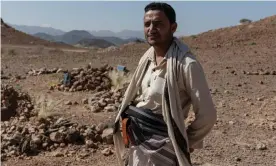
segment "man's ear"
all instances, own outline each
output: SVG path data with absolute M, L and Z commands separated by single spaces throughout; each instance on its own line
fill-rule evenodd
M 176 31 L 177 27 L 177 23 L 176 22 L 172 24 L 171 26 L 171 30 L 174 34 Z

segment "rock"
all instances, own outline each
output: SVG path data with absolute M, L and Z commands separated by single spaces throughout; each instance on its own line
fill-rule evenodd
M 57 143 L 62 143 L 64 141 L 64 137 L 62 133 L 58 132 L 54 132 L 50 134 L 50 140 Z
M 115 102 L 115 100 L 114 99 L 106 98 L 105 101 L 107 104 L 114 104 Z
M 109 148 L 106 148 L 100 152 L 105 156 L 108 156 L 113 154 L 113 151 Z
M 72 105 L 72 102 L 71 101 L 67 101 L 63 104 L 68 105 Z
M 42 146 L 44 148 L 48 147 L 49 144 L 46 142 L 47 143 L 43 143 Z
M 101 99 L 98 103 L 100 107 L 104 107 L 108 105 L 107 104 L 104 100 L 105 99 Z
M 92 105 L 91 107 L 90 105 L 90 110 L 94 113 L 100 112 L 102 109 L 100 106 L 96 105 Z
M 86 147 L 89 148 L 97 149 L 98 147 L 97 143 L 96 145 L 92 140 L 86 140 L 85 143 Z
M 41 137 L 38 135 L 32 135 L 31 139 L 32 137 L 32 142 L 37 145 L 41 145 L 42 143 Z
M 240 162 L 241 160 L 241 158 L 237 157 L 235 157 L 235 161 L 236 161 Z
M 233 121 L 229 121 L 229 124 L 232 125 L 235 123 Z
M 267 148 L 265 144 L 260 142 L 260 143 L 257 144 L 256 149 L 259 150 L 266 150 Z
M 60 143 L 60 145 L 58 145 L 62 148 L 63 148 L 67 145 L 64 143 Z
M 264 97 L 259 97 L 258 96 L 257 101 L 264 101 Z
M 264 84 L 264 82 L 263 81 L 259 81 L 260 84 Z
M 227 90 L 224 91 L 225 94 L 229 94 L 230 92 Z
M 116 107 L 113 105 L 109 105 L 105 107 L 104 110 L 108 112 L 115 112 L 116 111 Z
M 107 125 L 103 123 L 99 123 L 96 128 L 97 133 L 101 134 L 106 127 L 107 129 Z
M 101 135 L 97 134 L 95 136 L 95 140 L 98 142 L 102 142 L 102 138 Z
M 56 157 L 64 157 L 64 154 L 63 153 L 59 151 L 55 151 L 54 153 L 53 151 L 51 156 Z
M 63 69 L 59 68 L 56 72 L 56 73 L 60 73 L 63 72 Z
M 108 144 L 113 144 L 113 128 L 108 128 L 104 130 L 103 131 L 103 132 L 101 136 L 102 136 L 102 140 Z
M 82 99 L 82 104 L 88 104 L 88 99 L 86 98 L 84 99 Z

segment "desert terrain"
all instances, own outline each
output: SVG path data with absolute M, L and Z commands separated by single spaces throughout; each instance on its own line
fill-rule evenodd
M 191 154 L 194 165 L 207 166 L 271 166 L 276 165 L 276 16 L 271 16 L 258 21 L 247 24 L 213 30 L 196 35 L 180 38 L 190 47 L 197 58 L 203 66 L 217 112 L 218 116 L 217 122 L 210 134 L 206 137 L 203 149 L 196 150 Z M 62 117 L 70 122 L 80 125 L 96 126 L 96 130 L 104 124 L 111 125 L 116 114 L 116 105 L 120 102 L 121 98 L 105 89 L 91 88 L 93 90 L 66 90 L 59 85 L 63 77 L 63 72 L 55 72 L 59 69 L 73 71 L 79 74 L 81 70 L 87 73 L 89 68 L 100 68 L 106 65 L 116 68 L 117 65 L 123 65 L 133 73 L 140 58 L 149 46 L 145 43 L 126 44 L 114 49 L 82 49 L 63 44 L 51 43 L 28 36 L 2 24 L 1 29 L 1 84 L 10 85 L 17 91 L 28 93 L 31 97 L 34 107 L 36 108 L 36 98 L 46 96 L 49 101 L 62 101 L 50 112 L 58 118 Z M 113 144 L 105 140 L 90 142 L 85 141 L 81 144 L 57 142 L 33 155 L 13 153 L 11 147 L 16 149 L 17 144 L 6 145 L 6 149 L 2 147 L 9 139 L 4 137 L 13 136 L 17 127 L 21 123 L 27 126 L 30 122 L 36 124 L 37 115 L 32 116 L 28 119 L 20 117 L 25 113 L 16 115 L 7 121 L 1 121 L 1 160 L 2 166 L 29 166 L 33 165 L 40 166 L 48 165 L 57 166 L 65 165 L 70 166 L 92 166 L 117 165 L 116 157 L 113 151 Z M 91 106 L 97 102 L 102 103 L 104 98 L 108 98 L 114 109 L 102 109 Z M 44 71 L 56 68 L 52 73 Z M 113 96 L 117 102 L 111 101 Z M 99 97 L 94 97 L 97 92 Z M 35 75 L 33 70 L 38 71 Z M 1 86 L 1 97 L 3 90 Z M 3 114 L 1 103 L 1 114 Z

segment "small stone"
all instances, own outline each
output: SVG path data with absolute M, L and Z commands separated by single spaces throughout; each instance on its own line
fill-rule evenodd
M 224 91 L 225 94 L 229 94 L 230 92 L 227 90 Z
M 105 107 L 104 110 L 108 112 L 115 112 L 116 111 L 116 107 L 112 105 L 109 105 Z
M 107 143 L 108 144 L 113 144 L 113 128 L 108 128 L 104 130 L 102 134 L 102 137 L 103 141 Z
M 82 159 L 89 156 L 89 153 L 87 152 L 82 152 L 77 156 Z
M 239 162 L 240 160 L 241 162 L 241 158 L 237 157 L 235 157 L 235 160 Z
M 101 135 L 97 134 L 96 133 L 95 138 L 97 142 L 102 142 L 102 138 Z
M 54 132 L 50 134 L 50 140 L 54 142 L 61 143 L 63 142 L 64 138 L 62 133 L 58 132 Z
M 97 149 L 98 147 L 98 145 L 94 143 L 94 142 L 90 140 L 86 140 L 85 143 L 86 147 L 89 148 Z
M 232 125 L 235 123 L 233 121 L 229 121 L 229 124 Z
M 72 105 L 72 102 L 71 101 L 67 101 L 63 104 L 68 105 Z
M 260 143 L 257 144 L 256 149 L 259 150 L 266 150 L 267 148 L 265 144 L 260 142 Z
M 113 153 L 110 148 L 106 148 L 100 152 L 105 156 L 108 156 L 113 154 Z
M 58 145 L 62 148 L 63 148 L 67 145 L 64 143 L 60 143 L 60 145 Z
M 264 84 L 264 82 L 263 81 L 259 81 L 260 84 Z
M 54 87 L 52 86 L 50 86 L 49 90 L 54 90 Z
M 88 99 L 86 98 L 84 99 L 82 99 L 82 104 L 88 104 Z
M 264 97 L 259 97 L 258 99 L 257 97 L 257 101 L 264 101 Z
M 59 68 L 56 73 L 60 73 L 63 72 L 63 69 Z
M 101 111 L 103 109 L 97 105 L 92 105 L 91 107 L 90 105 L 90 109 L 93 113 L 97 113 Z
M 43 149 L 44 148 L 48 147 L 48 143 L 46 142 L 42 144 Z
M 107 104 L 104 100 L 105 99 L 101 99 L 98 103 L 100 107 L 104 107 L 108 105 Z
M 97 133 L 101 134 L 103 131 L 107 126 L 107 125 L 103 123 L 99 123 L 96 128 Z
M 64 157 L 64 154 L 62 152 L 56 151 L 57 152 L 53 152 L 52 155 L 54 157 Z

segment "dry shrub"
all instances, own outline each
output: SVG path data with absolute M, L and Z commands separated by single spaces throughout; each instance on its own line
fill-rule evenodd
M 63 54 L 64 52 L 62 49 L 56 48 L 54 49 L 49 50 L 49 53 L 52 54 Z
M 114 91 L 116 91 L 122 88 L 124 88 L 124 85 L 129 83 L 132 77 L 132 74 L 123 72 L 121 71 L 114 70 L 110 71 L 108 75 L 111 80 L 112 86 L 111 90 Z
M 16 55 L 16 51 L 14 49 L 10 49 L 8 52 L 8 55 Z
M 61 108 L 63 100 L 58 100 L 54 99 L 50 96 L 47 96 L 43 94 L 35 97 L 34 104 L 34 108 L 38 113 L 38 118 L 41 119 L 45 119 L 49 117 L 59 116 L 61 114 L 57 112 L 62 109 Z

